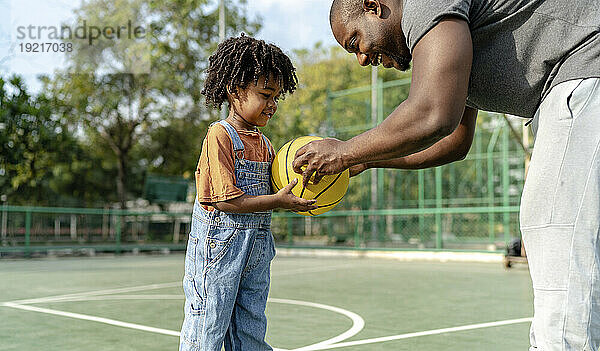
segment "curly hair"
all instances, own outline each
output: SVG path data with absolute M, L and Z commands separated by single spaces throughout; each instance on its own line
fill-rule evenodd
M 261 77 L 271 77 L 280 84 L 282 98 L 288 93 L 293 93 L 296 89 L 298 81 L 296 74 L 296 70 L 288 56 L 284 54 L 280 48 L 270 43 L 247 36 L 243 33 L 238 37 L 232 37 L 219 44 L 217 50 L 209 57 L 209 66 L 202 93 L 206 98 L 206 105 L 219 109 L 227 99 L 227 89 L 234 93 L 238 89 L 245 89 L 251 82 L 256 84 Z

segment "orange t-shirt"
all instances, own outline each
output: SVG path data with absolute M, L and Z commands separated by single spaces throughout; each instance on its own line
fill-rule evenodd
M 215 208 L 209 205 L 213 203 L 230 200 L 241 196 L 245 193 L 235 185 L 236 181 L 234 169 L 234 162 L 235 158 L 232 140 L 224 127 L 216 122 L 208 131 L 203 143 L 200 157 L 195 174 L 197 195 L 199 201 L 205 209 L 211 211 Z M 244 159 L 251 161 L 266 162 L 271 162 L 271 152 L 274 152 L 270 142 L 266 143 L 260 132 L 241 130 L 237 130 L 244 147 Z

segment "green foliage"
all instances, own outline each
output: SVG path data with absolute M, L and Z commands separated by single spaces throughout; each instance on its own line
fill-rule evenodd
M 208 67 L 208 58 L 217 47 L 219 37 L 218 10 L 214 1 L 204 0 L 158 0 L 151 2 L 150 11 L 156 18 L 149 24 L 152 31 L 150 39 L 153 51 L 152 60 L 152 72 L 163 91 L 164 95 L 171 94 L 186 97 L 190 103 L 188 114 L 196 117 L 207 112 L 201 107 L 203 98 L 200 93 L 203 82 L 203 73 Z M 252 35 L 258 32 L 261 26 L 258 19 L 253 20 L 248 18 L 241 7 L 246 1 L 234 1 L 226 0 L 226 36 L 234 36 L 242 32 Z
M 140 157 L 144 160 L 152 160 L 147 166 L 148 172 L 155 174 L 180 176 L 192 181 L 194 180 L 194 173 L 200 154 L 201 144 L 210 123 L 209 121 L 190 118 L 173 119 L 167 124 L 157 127 L 150 133 L 148 138 L 142 141 L 140 149 Z
M 80 145 L 65 121 L 53 113 L 49 99 L 43 95 L 34 98 L 27 91 L 20 77 L 14 76 L 8 80 L 0 79 L 0 194 L 6 195 L 8 202 L 14 204 L 47 205 L 83 204 L 80 200 L 94 200 L 81 195 L 83 190 L 90 185 L 88 176 L 96 169 L 93 161 Z
M 211 113 L 206 111 L 201 101 L 200 89 L 208 56 L 218 43 L 218 12 L 209 0 L 160 0 L 149 2 L 137 0 L 94 0 L 83 3 L 76 12 L 78 24 L 85 20 L 100 26 L 117 23 L 141 24 L 149 30 L 146 40 L 100 41 L 91 46 L 84 42 L 75 42 L 75 49 L 68 59 L 68 68 L 45 80 L 44 91 L 53 98 L 53 104 L 60 115 L 84 133 L 87 140 L 94 140 L 101 144 L 89 144 L 111 172 L 116 170 L 116 191 L 105 192 L 108 201 L 116 193 L 123 209 L 128 199 L 142 196 L 143 175 L 147 169 L 158 174 L 180 175 L 192 173 L 198 156 L 193 150 L 199 150 L 199 137 L 204 131 Z M 237 34 L 241 29 L 252 35 L 260 26 L 258 22 L 247 19 L 239 6 L 232 2 L 227 5 L 227 32 Z M 147 71 L 139 67 L 149 64 Z

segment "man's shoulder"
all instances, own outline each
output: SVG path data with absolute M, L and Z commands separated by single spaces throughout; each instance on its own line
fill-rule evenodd
M 403 33 L 406 38 L 407 45 L 411 51 L 419 40 L 442 20 L 447 17 L 455 17 L 470 22 L 469 15 L 470 10 L 473 0 L 404 0 L 402 12 L 402 21 L 401 19 Z

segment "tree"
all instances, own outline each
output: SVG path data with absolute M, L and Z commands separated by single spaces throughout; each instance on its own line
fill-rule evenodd
M 208 128 L 210 121 L 187 117 L 171 119 L 166 125 L 159 126 L 152 130 L 147 139 L 144 139 L 141 144 L 141 157 L 146 160 L 150 160 L 147 169 L 150 173 L 183 177 L 190 180 L 194 179 L 194 171 L 200 155 L 202 141 Z
M 153 73 L 160 74 L 161 78 L 159 81 L 165 95 L 169 94 L 171 98 L 177 97 L 182 108 L 178 109 L 182 116 L 186 115 L 195 118 L 202 116 L 207 117 L 210 112 L 203 108 L 203 97 L 200 92 L 204 81 L 203 73 L 208 67 L 208 57 L 215 51 L 218 44 L 219 35 L 218 0 L 158 0 L 151 2 L 151 13 L 157 18 L 150 23 L 153 34 L 150 39 L 154 54 L 152 58 Z M 241 6 L 245 4 L 247 0 L 225 0 L 226 14 L 226 36 L 237 36 L 241 31 L 252 36 L 261 29 L 260 19 L 249 19 Z M 211 117 L 218 117 L 214 113 Z
M 152 23 L 154 36 L 152 46 L 156 48 L 156 61 L 153 65 L 163 67 L 158 71 L 163 77 L 164 92 L 174 104 L 163 106 L 157 126 L 140 143 L 142 150 L 141 154 L 146 160 L 150 172 L 159 174 L 180 176 L 191 180 L 199 157 L 202 140 L 211 121 L 220 118 L 219 112 L 204 107 L 204 98 L 201 94 L 204 78 L 203 73 L 208 67 L 208 57 L 217 49 L 219 28 L 217 1 L 161 1 L 153 2 L 152 8 L 158 19 Z M 237 1 L 226 1 L 226 35 L 236 36 L 242 31 L 250 35 L 257 33 L 261 28 L 259 19 L 251 20 L 245 14 L 241 5 L 246 4 L 245 0 Z
M 69 189 L 76 192 L 73 180 L 74 170 L 80 161 L 86 158 L 76 139 L 65 122 L 52 113 L 49 100 L 43 95 L 35 97 L 28 93 L 21 78 L 16 75 L 7 80 L 0 79 L 0 193 L 6 195 L 11 203 L 24 204 L 55 205 L 72 201 L 73 197 L 60 190 Z
M 60 107 L 61 114 L 83 129 L 87 136 L 102 139 L 110 148 L 116 158 L 118 174 L 116 183 L 120 207 L 125 208 L 129 193 L 127 180 L 131 174 L 132 162 L 132 150 L 158 126 L 169 125 L 174 118 L 208 119 L 209 115 L 202 108 L 200 92 L 203 68 L 207 61 L 208 55 L 217 43 L 217 10 L 211 10 L 209 0 L 159 0 L 148 3 L 140 0 L 95 0 L 84 3 L 76 13 L 80 24 L 85 18 L 89 23 L 106 24 L 131 22 L 135 24 L 142 24 L 150 30 L 146 41 L 127 43 L 107 39 L 90 46 L 86 41 L 75 41 L 73 53 L 69 56 L 69 67 L 47 82 L 45 88 L 55 99 L 56 106 Z M 228 6 L 228 27 L 230 32 L 243 28 L 251 32 L 260 26 L 255 22 L 248 21 L 236 5 Z M 139 69 L 141 65 L 149 65 L 149 70 Z M 105 72 L 116 68 L 116 72 Z M 152 158 L 147 164 L 154 164 Z

